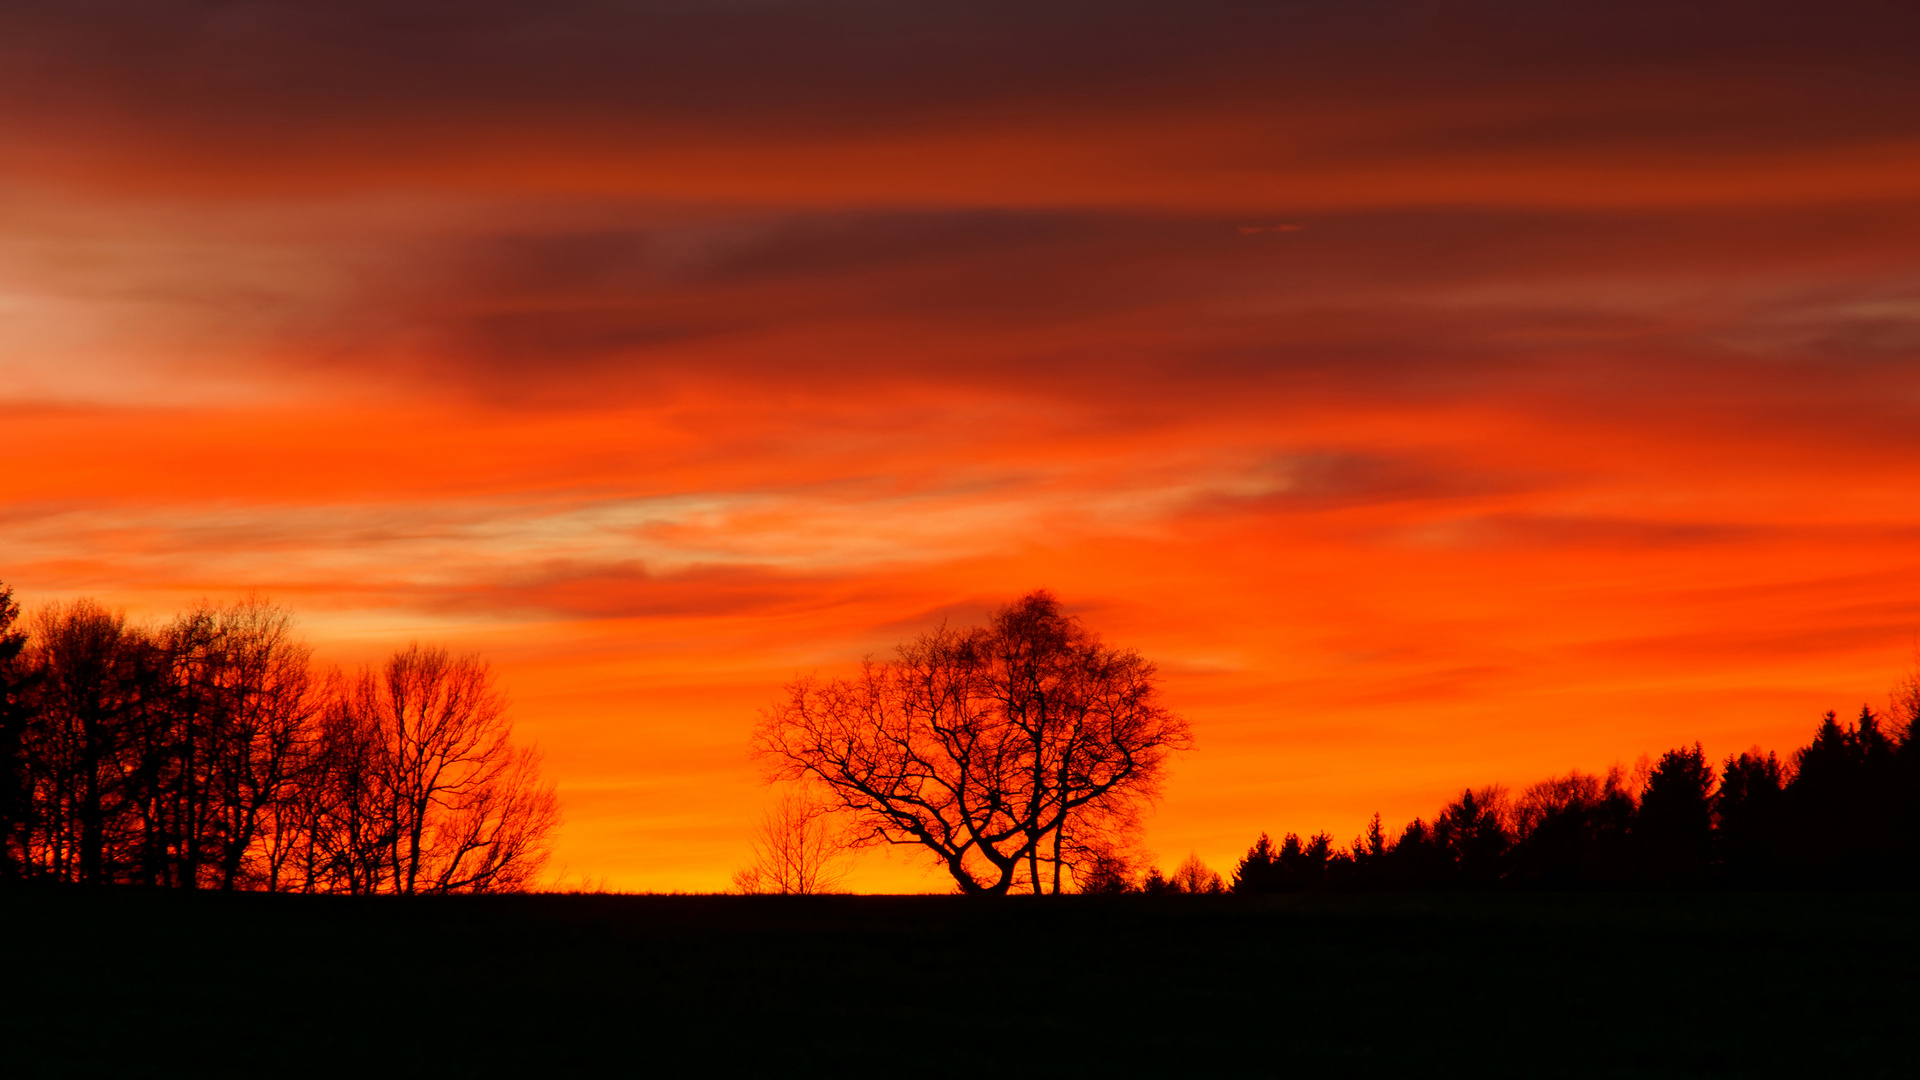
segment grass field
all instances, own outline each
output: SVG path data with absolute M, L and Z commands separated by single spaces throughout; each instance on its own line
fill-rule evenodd
M 0 892 L 10 1002 L 0 1023 L 16 1075 L 501 1075 L 509 1073 L 1011 1075 L 1118 1073 L 1312 1075 L 1914 1075 L 1920 1062 L 1910 1051 L 1920 999 L 1920 896 L 1827 894 L 1224 896 L 971 900 L 955 897 L 474 897 L 413 900 L 66 890 Z

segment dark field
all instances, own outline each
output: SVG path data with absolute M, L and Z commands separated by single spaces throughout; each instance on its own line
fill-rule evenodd
M 1910 895 L 1384 895 L 1295 898 L 1141 897 L 982 901 L 945 897 L 798 898 L 555 896 L 382 899 L 54 890 L 0 893 L 10 1002 L 1 1014 L 11 1075 L 436 1075 L 577 1072 L 632 1074 L 727 1071 L 982 1075 L 1118 1072 L 1423 1075 L 1469 1069 L 1479 1075 L 1913 1074 L 1920 898 Z

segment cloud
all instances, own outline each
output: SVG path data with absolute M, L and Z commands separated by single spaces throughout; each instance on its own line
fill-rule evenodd
M 801 609 L 814 602 L 824 584 L 820 580 L 780 574 L 759 566 L 695 566 L 665 574 L 650 573 L 641 562 L 587 563 L 565 560 L 551 560 L 510 571 L 500 579 L 472 581 L 456 587 L 421 590 L 417 601 L 429 608 L 450 612 L 560 619 L 607 619 L 765 616 Z
M 1273 194 L 1288 190 L 1319 207 L 1533 199 L 1564 206 L 1675 199 L 1694 205 L 1742 199 L 1776 186 L 1909 191 L 1911 154 L 1889 170 L 1888 150 L 1914 138 L 1913 14 L 1864 0 L 1814 11 L 1787 1 L 1743 6 L 1739 20 L 1657 3 L 1497 4 L 1485 18 L 1455 17 L 1416 0 L 1359 4 L 1210 2 L 1169 9 L 1153 3 L 650 3 L 273 3 L 233 5 L 114 0 L 87 4 L 10 4 L 0 24 L 0 134 L 13 176 L 101 186 L 237 192 L 393 189 L 648 191 L 677 198 L 833 201 L 1137 205 L 1143 200 L 1274 212 Z M 1811 175 L 1794 167 L 1808 152 L 1856 155 L 1862 168 Z
M 0 267 L 31 319 L 12 326 L 14 365 L 41 378 L 68 378 L 69 393 L 115 393 L 126 381 L 103 375 L 130 352 L 168 358 L 172 395 L 294 380 L 303 395 L 426 391 L 567 408 L 660 399 L 690 385 L 739 381 L 821 399 L 916 381 L 993 396 L 1067 399 L 1096 408 L 1279 408 L 1303 395 L 1381 401 L 1463 400 L 1490 394 L 1644 411 L 1709 399 L 1724 418 L 1826 396 L 1835 378 L 1864 387 L 1899 378 L 1887 365 L 1909 336 L 1896 282 L 1915 273 L 1910 251 L 1891 241 L 1917 224 L 1903 210 L 1596 214 L 1432 210 L 1322 216 L 1282 247 L 1246 242 L 1224 218 L 1180 213 L 965 210 L 651 213 L 651 223 L 620 223 L 639 208 L 602 208 L 599 222 L 539 226 L 537 206 L 440 216 L 429 230 L 396 225 L 386 209 L 336 216 L 325 240 L 261 222 L 212 242 L 159 236 L 132 247 L 50 236 L 36 257 Z M 62 344 L 61 332 L 85 325 L 84 344 Z M 185 275 L 163 295 L 142 284 L 171 278 Z

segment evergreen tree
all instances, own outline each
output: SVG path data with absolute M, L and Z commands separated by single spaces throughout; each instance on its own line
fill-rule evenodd
M 1894 854 L 1903 844 L 1899 833 L 1898 748 L 1881 728 L 1878 716 L 1864 706 L 1856 722 L 1843 728 L 1833 711 L 1826 712 L 1812 742 L 1794 755 L 1795 774 L 1787 789 L 1788 829 L 1786 839 L 1788 856 L 1802 881 L 1820 884 L 1889 883 L 1894 876 Z
M 1283 846 L 1281 861 L 1291 888 L 1297 891 L 1320 891 L 1328 885 L 1330 867 L 1337 855 L 1330 834 L 1321 831 L 1303 843 L 1293 834 L 1288 834 L 1288 844 Z
M 1235 894 L 1249 894 L 1268 893 L 1280 891 L 1276 863 L 1276 855 L 1270 836 L 1264 831 L 1237 865 L 1233 873 L 1231 889 Z
M 1354 888 L 1366 888 L 1377 887 L 1392 845 L 1383 828 L 1381 816 L 1377 811 L 1371 818 L 1366 832 L 1355 838 L 1345 858 L 1334 865 L 1331 884 L 1335 887 Z
M 1762 756 L 1758 747 L 1726 759 L 1716 800 L 1715 858 L 1720 878 L 1729 884 L 1748 887 L 1772 883 L 1780 878 L 1786 834 L 1786 778 L 1784 766 L 1771 751 Z
M 1486 887 L 1498 882 L 1503 869 L 1502 860 L 1510 841 L 1501 807 L 1502 791 L 1496 787 L 1477 792 L 1466 790 L 1460 799 L 1448 805 L 1437 818 L 1434 827 L 1434 837 L 1447 869 L 1443 871 L 1449 883 L 1472 887 Z
M 1394 888 L 1430 888 L 1450 883 L 1452 864 L 1443 848 L 1436 842 L 1434 830 L 1418 817 L 1406 825 L 1395 843 L 1380 876 L 1380 884 Z
M 1650 774 L 1632 829 L 1641 878 L 1649 884 L 1672 886 L 1696 886 L 1706 883 L 1713 836 L 1713 794 L 1715 771 L 1697 742 L 1693 747 L 1671 750 L 1663 755 Z

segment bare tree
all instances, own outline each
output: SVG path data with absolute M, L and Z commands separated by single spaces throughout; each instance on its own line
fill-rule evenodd
M 113 612 L 86 598 L 42 609 L 34 616 L 28 661 L 39 682 L 40 721 L 28 733 L 36 825 L 28 840 L 28 858 L 37 872 L 58 879 L 97 884 L 115 880 L 128 852 L 126 841 L 132 801 L 126 757 L 140 746 L 136 726 L 151 706 L 150 681 L 152 644 L 146 633 L 128 625 L 123 613 Z
M 414 645 L 355 679 L 315 675 L 309 648 L 293 636 L 291 614 L 257 598 L 225 606 L 200 603 L 152 632 L 86 599 L 38 611 L 25 640 L 10 628 L 18 610 L 0 589 L 0 872 L 89 883 L 130 882 L 169 887 L 359 892 L 485 891 L 526 887 L 544 864 L 559 812 L 554 788 L 541 779 L 537 751 L 512 745 L 504 698 L 479 659 Z
M 539 779 L 537 754 L 511 746 L 507 704 L 486 664 L 472 655 L 454 656 L 443 648 L 424 648 L 416 643 L 392 656 L 379 673 L 365 671 L 351 692 L 350 709 L 357 714 L 353 729 L 378 739 L 381 774 L 391 816 L 388 857 L 391 888 L 400 893 L 488 890 L 517 887 L 531 879 L 547 856 L 547 840 L 559 817 L 554 789 Z
M 1135 652 L 1112 649 L 1060 611 L 1057 599 L 1042 590 L 995 612 L 987 626 L 960 631 L 944 626 L 900 647 L 892 662 L 866 661 L 855 679 L 797 680 L 764 716 L 756 734 L 756 752 L 771 764 L 772 779 L 817 780 L 853 821 L 853 842 L 920 845 L 936 856 L 963 892 L 1000 895 L 1021 881 L 1034 892 L 1062 890 L 1062 868 L 1096 848 L 1104 833 L 1126 829 L 1154 796 L 1168 756 L 1192 743 L 1186 722 L 1160 705 L 1155 668 Z
M 432 879 L 426 887 L 433 892 L 489 892 L 520 890 L 531 886 L 549 857 L 550 835 L 559 823 L 558 799 L 553 786 L 540 778 L 540 753 L 532 747 L 511 747 L 497 769 L 492 770 L 485 780 L 459 792 L 444 804 L 445 818 L 438 823 Z
M 1190 853 L 1177 869 L 1169 880 L 1173 891 L 1191 894 L 1219 894 L 1226 890 L 1220 874 L 1210 868 L 1194 853 Z
M 275 857 L 275 880 L 302 891 L 404 894 L 511 890 L 529 886 L 545 863 L 559 818 L 556 791 L 541 778 L 538 751 L 513 745 L 506 701 L 483 661 L 415 644 L 351 678 L 333 672 L 327 679 L 323 706 L 294 753 L 288 794 L 280 809 L 289 835 Z
M 804 793 L 788 789 L 765 811 L 753 845 L 753 862 L 733 876 L 736 889 L 747 894 L 808 895 L 835 891 L 844 879 L 848 844 L 832 815 L 833 808 L 808 798 Z
M 1890 692 L 1891 712 L 1895 737 L 1904 741 L 1920 737 L 1920 649 L 1916 649 L 1913 665 Z
M 1074 883 L 1079 892 L 1087 894 L 1108 895 L 1129 892 L 1135 887 L 1136 858 L 1130 851 L 1116 844 L 1092 846 L 1086 853 L 1084 860 L 1075 867 Z
M 325 706 L 304 749 L 286 811 L 292 835 L 287 886 L 300 892 L 378 893 L 389 879 L 391 855 L 398 833 L 388 777 L 384 739 L 375 716 L 355 708 L 353 689 L 337 670 L 329 674 Z
M 230 890 L 242 884 L 276 885 L 274 867 L 287 839 L 282 833 L 281 812 L 290 797 L 298 755 L 319 706 L 312 675 L 311 649 L 292 635 L 293 615 L 257 597 L 222 608 L 203 603 L 178 616 L 160 637 L 171 668 L 165 740 L 173 758 L 165 776 L 176 881 L 187 888 L 204 884 Z

